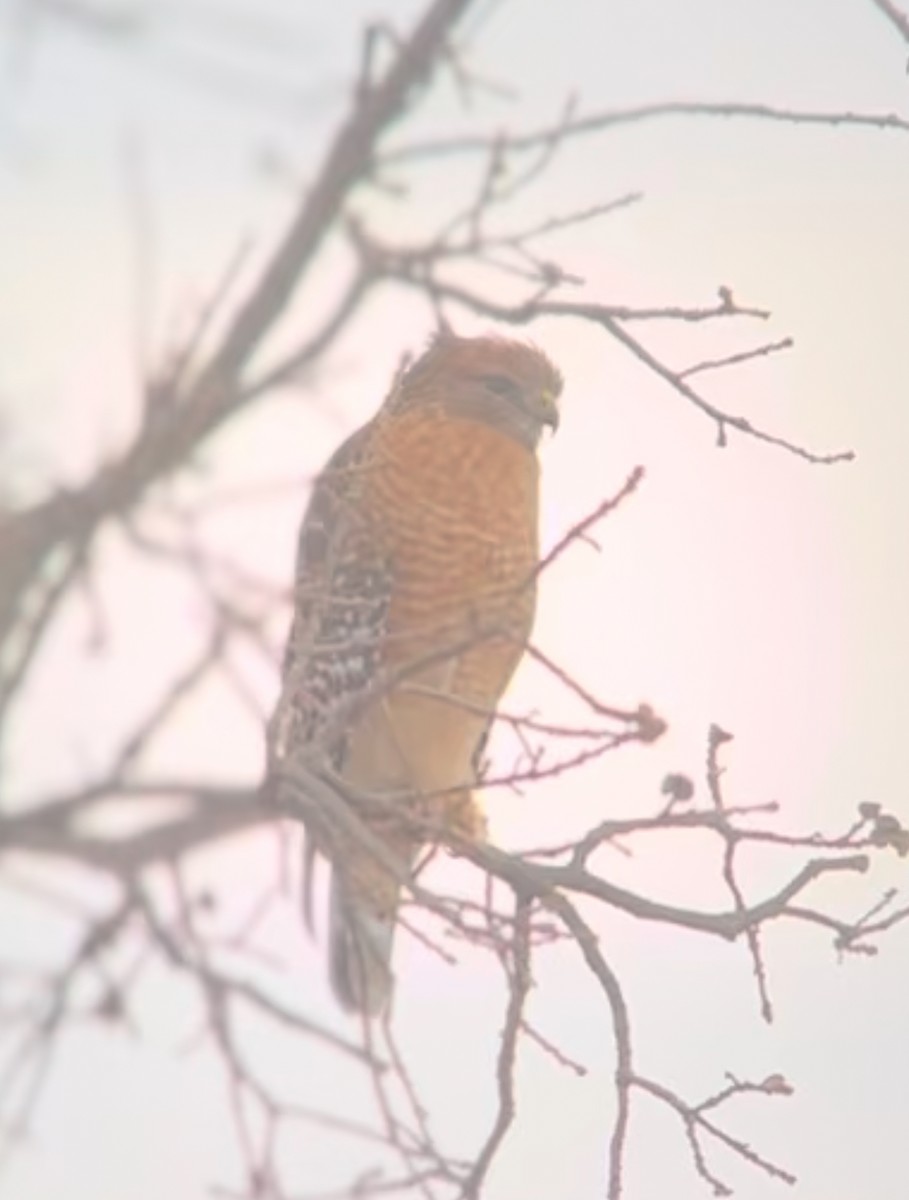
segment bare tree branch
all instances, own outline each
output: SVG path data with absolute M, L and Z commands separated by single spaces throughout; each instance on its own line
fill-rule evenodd
M 909 42 L 909 17 L 891 0 L 870 0 L 882 14 L 897 30 L 908 44 Z
M 343 711 L 305 760 L 283 764 L 275 787 L 154 773 L 152 751 L 167 743 L 201 684 L 213 682 L 241 702 L 258 737 L 265 704 L 248 682 L 241 653 L 272 671 L 291 588 L 224 552 L 207 534 L 206 517 L 237 492 L 191 502 L 165 489 L 216 432 L 262 409 L 265 396 L 319 371 L 369 301 L 408 290 L 439 322 L 464 312 L 518 327 L 549 316 L 596 328 L 709 422 L 721 447 L 734 432 L 817 464 L 848 461 L 852 451 L 821 453 L 760 427 L 702 392 L 698 376 L 773 357 L 794 345 L 789 336 L 674 366 L 650 348 L 649 332 L 672 326 L 686 335 L 770 318 L 770 310 L 739 303 L 729 286 L 704 300 L 627 304 L 621 296 L 572 299 L 583 280 L 549 251 L 559 237 L 643 202 L 641 192 L 616 188 L 599 202 L 540 216 L 522 215 L 521 204 L 566 146 L 580 139 L 665 120 L 730 120 L 868 133 L 909 131 L 901 114 L 806 111 L 756 103 L 661 102 L 583 114 L 572 97 L 552 124 L 512 134 L 485 126 L 465 137 L 391 135 L 425 104 L 429 80 L 445 75 L 466 107 L 511 92 L 476 67 L 454 35 L 471 0 L 427 0 L 423 13 L 406 36 L 379 19 L 364 32 L 358 81 L 309 187 L 251 286 L 239 293 L 243 245 L 200 309 L 187 335 L 142 382 L 140 427 L 81 484 L 0 513 L 0 721 L 7 742 L 65 605 L 84 587 L 100 650 L 106 630 L 108 565 L 99 531 L 114 522 L 130 555 L 146 569 L 178 572 L 204 610 L 198 638 L 88 782 L 75 780 L 51 794 L 2 795 L 0 858 L 4 882 L 75 931 L 67 953 L 49 969 L 9 956 L 0 962 L 0 1132 L 8 1152 L 25 1138 L 65 1037 L 87 1020 L 142 1033 L 134 1001 L 151 963 L 192 985 L 202 1017 L 191 1047 L 205 1049 L 223 1069 L 224 1093 L 242 1161 L 241 1182 L 219 1194 L 258 1200 L 303 1200 L 285 1176 L 281 1144 L 304 1124 L 367 1148 L 376 1160 L 330 1196 L 477 1200 L 534 1098 L 519 1096 L 516 1075 L 521 1035 L 576 1077 L 589 1069 L 528 1016 L 532 989 L 545 987 L 545 948 L 570 943 L 599 993 L 612 1036 L 614 1112 L 603 1122 L 605 1194 L 613 1200 L 634 1194 L 634 1111 L 645 1095 L 672 1110 L 682 1127 L 696 1177 L 717 1195 L 731 1194 L 709 1152 L 717 1148 L 771 1179 L 792 1184 L 795 1176 L 725 1128 L 727 1108 L 743 1095 L 786 1096 L 792 1090 L 781 1073 L 754 1083 L 735 1079 L 696 1104 L 639 1070 L 635 1012 L 616 958 L 600 941 L 600 920 L 620 916 L 747 947 L 763 1016 L 771 1020 L 771 973 L 763 952 L 783 920 L 829 935 L 837 954 L 872 955 L 909 912 L 896 889 L 859 900 L 857 917 L 846 916 L 815 883 L 839 875 L 862 876 L 890 852 L 909 856 L 909 832 L 897 814 L 865 801 L 845 829 L 793 833 L 777 803 L 734 804 L 725 793 L 721 752 L 730 737 L 714 725 L 708 734 L 703 801 L 686 775 L 667 774 L 661 795 L 628 796 L 628 806 L 560 844 L 504 849 L 467 836 L 441 817 L 447 792 L 391 797 L 362 793 L 337 776 L 324 751 L 360 710 L 402 683 L 428 691 L 411 673 L 508 634 L 490 623 L 399 671 L 383 673 Z M 505 978 L 504 1019 L 493 1072 L 497 1104 L 490 1126 L 469 1155 L 449 1149 L 425 1103 L 394 1012 L 346 1037 L 308 1011 L 305 987 L 291 1004 L 280 998 L 280 961 L 264 935 L 272 916 L 295 904 L 287 858 L 297 824 L 330 858 L 356 846 L 401 884 L 400 932 L 454 971 L 464 950 L 494 956 Z M 507 749 L 482 768 L 478 790 L 528 790 L 570 776 L 632 743 L 642 750 L 661 741 L 667 722 L 648 702 L 627 708 L 534 642 L 522 649 L 558 692 L 572 716 L 507 707 L 497 713 L 451 699 L 501 726 Z M 249 1014 L 265 1024 L 277 1044 L 316 1046 L 351 1063 L 374 1098 L 373 1120 L 355 1119 L 298 1096 L 296 1078 L 270 1083 L 243 1032 Z M 225 838 L 265 826 L 274 829 L 278 864 L 237 918 L 216 920 L 217 890 L 193 888 L 195 857 Z M 681 855 L 690 839 L 710 848 L 721 901 L 705 905 L 698 887 L 672 903 L 644 873 L 620 887 L 603 864 L 611 848 L 627 855 L 670 834 Z M 465 198 L 444 206 L 432 231 L 392 239 L 380 234 L 376 193 L 389 192 L 407 221 L 408 183 L 460 155 L 471 170 Z M 560 537 L 525 584 L 535 583 L 638 492 L 645 472 L 639 466 Z M 336 248 L 344 258 L 330 302 L 272 351 L 294 298 Z M 102 4 L 41 0 L 43 10 L 105 36 L 142 32 Z M 412 870 L 375 831 L 403 822 L 431 849 Z M 43 879 L 47 866 L 75 868 L 100 885 L 98 907 Z M 742 884 L 756 853 L 775 853 L 787 870 L 770 884 Z M 442 853 L 460 858 L 463 887 L 448 893 L 433 866 Z M 909 21 L 891 0 L 872 3 L 908 43 Z
M 746 119 L 794 125 L 818 126 L 909 132 L 909 121 L 895 114 L 871 114 L 842 111 L 827 112 L 781 108 L 764 104 L 668 101 L 622 109 L 614 109 L 583 117 L 575 115 L 550 127 L 500 139 L 508 151 L 523 152 L 620 127 L 671 118 Z M 381 162 L 386 166 L 426 159 L 488 152 L 492 139 L 482 136 L 463 136 L 409 144 L 384 152 Z M 871 0 L 880 7 L 882 0 Z

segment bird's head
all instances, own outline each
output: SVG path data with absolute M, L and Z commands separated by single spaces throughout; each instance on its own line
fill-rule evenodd
M 557 428 L 559 423 L 558 403 L 563 385 L 561 374 L 542 351 L 530 344 L 492 336 L 461 338 L 446 331 L 437 335 L 426 352 L 406 371 L 390 401 L 393 408 L 401 409 L 423 403 L 439 403 L 449 412 L 489 424 L 531 448 L 537 448 L 544 427 Z

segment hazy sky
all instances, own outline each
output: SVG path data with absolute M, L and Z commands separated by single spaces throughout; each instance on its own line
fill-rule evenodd
M 717 404 L 816 451 L 856 450 L 854 464 L 815 467 L 770 446 L 736 438 L 720 452 L 711 424 L 596 329 L 574 321 L 540 321 L 531 332 L 566 375 L 563 428 L 544 450 L 544 540 L 549 545 L 641 463 L 646 484 L 600 531 L 601 553 L 578 545 L 543 580 L 537 642 L 614 705 L 652 704 L 671 726 L 656 748 L 629 751 L 574 777 L 488 801 L 493 838 L 508 848 L 564 839 L 605 816 L 652 812 L 668 769 L 701 779 L 708 724 L 732 729 L 726 789 L 737 804 L 779 800 L 785 829 L 843 831 L 860 800 L 878 800 L 909 818 L 902 753 L 909 699 L 906 445 L 909 441 L 909 134 L 750 122 L 668 119 L 595 136 L 569 146 L 508 216 L 516 226 L 641 190 L 644 202 L 553 240 L 549 253 L 587 284 L 578 294 L 614 303 L 710 304 L 719 285 L 774 314 L 768 323 L 635 330 L 676 367 L 791 335 L 790 353 L 701 379 Z M 77 481 L 130 434 L 137 411 L 137 369 L 173 344 L 243 241 L 265 255 L 345 108 L 358 31 L 375 4 L 122 3 L 137 24 L 95 39 L 28 0 L 5 0 L 0 118 L 0 452 L 14 494 L 38 495 L 49 480 Z M 909 931 L 896 930 L 876 958 L 837 961 L 825 935 L 785 924 L 764 939 L 778 1020 L 761 1026 L 746 952 L 590 910 L 631 1001 L 639 1069 L 695 1099 L 722 1087 L 726 1069 L 742 1079 L 782 1072 L 797 1090 L 791 1099 L 737 1100 L 728 1127 L 800 1177 L 798 1200 L 904 1200 L 904 1140 L 909 1113 Z M 516 91 L 466 113 L 448 84 L 394 142 L 471 128 L 526 128 L 552 119 L 572 90 L 586 112 L 665 99 L 752 101 L 805 109 L 909 114 L 907 48 L 869 0 L 561 0 L 558 5 L 507 0 L 477 7 L 476 66 Z M 183 1052 L 195 1027 L 193 992 L 157 971 L 141 996 L 142 1041 L 91 1025 L 65 1043 L 29 1144 L 0 1182 L 11 1200 L 192 1200 L 239 1178 L 223 1084 L 204 1054 Z M 197 643 L 206 618 L 190 589 L 149 564 L 126 567 L 113 537 L 102 593 L 110 627 L 106 656 L 85 655 L 86 613 L 74 611 L 55 641 L 18 723 L 9 772 L 20 795 L 40 794 L 102 771 L 112 746 Z M 342 435 L 374 409 L 402 352 L 420 347 L 431 316 L 410 297 L 388 290 L 376 300 L 322 372 L 231 429 L 208 456 L 200 491 L 281 482 L 267 501 L 219 511 L 205 531 L 225 552 L 275 582 L 286 582 L 307 482 Z M 568 947 L 540 954 L 530 1014 L 545 1034 L 592 1068 L 581 1080 L 527 1046 L 519 1070 L 520 1119 L 488 1183 L 488 1200 L 602 1196 L 613 1043 L 602 996 Z M 469 1155 L 496 1111 L 492 1069 L 504 997 L 494 964 L 468 953 L 455 971 L 400 938 L 397 1028 L 443 1144 Z M 252 782 L 261 767 L 261 731 L 223 690 L 205 688 L 146 765 Z M 628 1200 L 704 1197 L 677 1121 L 642 1098 L 631 1127 Z M 369 1082 L 333 1055 L 250 1030 L 250 1045 L 302 1102 L 368 1115 Z M 602 856 L 607 877 L 676 901 L 726 907 L 700 846 L 675 839 L 640 857 Z M 393 240 L 431 230 L 476 180 L 476 164 L 452 161 L 418 175 L 411 203 L 360 195 L 354 205 Z M 224 920 L 254 900 L 275 867 L 273 836 L 239 839 L 197 862 L 194 875 L 229 893 Z M 327 994 L 320 948 L 305 941 L 290 905 L 268 934 L 288 965 L 285 993 L 342 1029 Z M 342 1185 L 364 1159 L 358 1147 L 306 1130 L 286 1154 L 291 1179 L 300 1193 Z M 9 951 L 54 954 L 72 933 L 11 893 L 1 892 L 0 919 Z M 885 859 L 871 880 L 839 877 L 813 889 L 812 900 L 847 918 L 859 916 L 886 887 L 907 885 L 906 861 Z M 519 675 L 508 705 L 564 714 L 564 699 L 529 669 Z M 785 1188 L 719 1154 L 715 1162 L 743 1200 L 766 1200 Z M 330 256 L 277 341 L 319 313 L 338 279 Z M 275 676 L 253 661 L 244 665 L 266 707 Z M 752 874 L 756 899 L 781 877 L 764 862 Z M 402 29 L 424 5 L 404 0 L 388 7 Z M 462 333 L 487 327 L 465 316 Z

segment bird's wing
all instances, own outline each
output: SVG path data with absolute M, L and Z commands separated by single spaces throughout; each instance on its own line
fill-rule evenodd
M 391 589 L 390 572 L 369 529 L 369 516 L 358 504 L 362 473 L 369 469 L 370 424 L 349 437 L 331 458 L 315 484 L 300 530 L 294 592 L 294 613 L 282 671 L 282 693 L 269 732 L 271 760 L 276 765 L 317 744 L 320 735 L 327 738 L 322 749 L 329 765 L 338 773 L 343 769 L 347 731 L 331 727 L 338 706 L 368 686 L 378 669 L 379 647 Z M 307 926 L 312 929 L 313 868 L 319 845 L 311 830 L 307 833 L 304 863 L 303 906 Z

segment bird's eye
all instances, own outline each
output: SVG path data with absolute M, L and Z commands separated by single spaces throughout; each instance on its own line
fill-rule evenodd
M 500 397 L 516 402 L 520 400 L 521 393 L 518 385 L 511 379 L 502 375 L 488 375 L 482 377 L 482 382 L 487 389 Z

